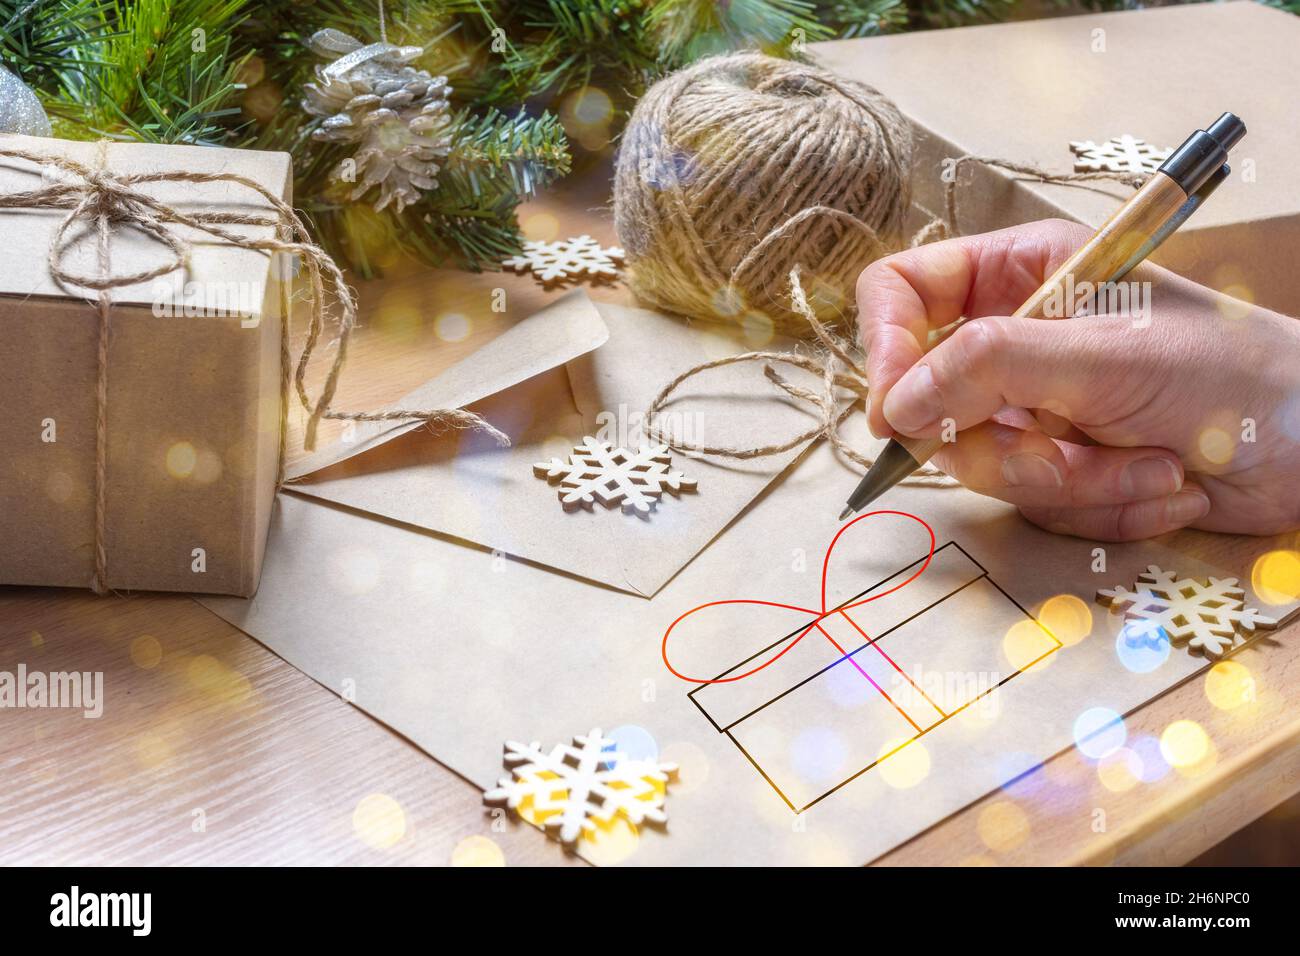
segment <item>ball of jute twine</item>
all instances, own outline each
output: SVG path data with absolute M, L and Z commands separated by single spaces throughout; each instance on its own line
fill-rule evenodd
M 812 66 L 750 52 L 709 58 L 662 79 L 646 92 L 631 116 L 620 147 L 614 187 L 614 221 L 629 264 L 629 286 L 645 305 L 696 318 L 751 321 L 755 314 L 766 317 L 777 331 L 806 336 L 809 325 L 792 306 L 788 275 L 797 264 L 815 277 L 834 310 L 851 311 L 853 283 L 866 264 L 900 246 L 901 227 L 910 203 L 911 132 L 894 103 L 874 89 Z

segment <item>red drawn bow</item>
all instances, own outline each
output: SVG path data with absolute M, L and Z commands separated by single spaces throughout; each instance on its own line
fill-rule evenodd
M 907 512 L 887 510 L 864 513 L 841 527 L 828 546 L 823 562 L 820 592 L 820 610 L 791 604 L 755 599 L 733 599 L 710 602 L 688 610 L 673 621 L 664 634 L 661 655 L 668 670 L 677 677 L 688 682 L 702 685 L 734 682 L 744 679 L 773 664 L 792 649 L 816 627 L 844 656 L 848 654 L 819 623 L 828 616 L 852 609 L 894 593 L 918 578 L 927 568 L 932 560 L 936 545 L 935 532 L 924 520 Z M 711 607 L 736 604 L 755 605 L 798 611 L 811 615 L 812 619 L 777 653 L 744 673 L 708 679 L 689 676 L 678 671 L 669 660 L 668 645 L 670 636 L 677 625 L 692 615 Z M 917 570 L 903 581 L 887 589 L 840 607 L 827 608 L 827 574 L 831 555 L 838 541 L 852 527 L 865 519 L 883 515 L 901 516 L 917 522 L 924 527 L 929 536 L 929 547 L 927 555 Z

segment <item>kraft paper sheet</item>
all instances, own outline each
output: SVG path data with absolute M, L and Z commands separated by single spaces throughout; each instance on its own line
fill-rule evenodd
M 1061 802 L 1039 763 L 1074 744 L 1075 722 L 1083 711 L 1102 706 L 1122 715 L 1204 669 L 1207 662 L 1175 648 L 1162 663 L 1116 654 L 1119 619 L 1092 602 L 1098 587 L 1131 583 L 1152 562 L 1188 575 L 1242 575 L 1243 568 L 1216 568 L 1154 542 L 1106 546 L 1106 573 L 1092 571 L 1096 543 L 1047 534 L 1023 521 L 1011 507 L 963 490 L 900 486 L 882 506 L 919 515 L 933 528 L 939 549 L 925 576 L 853 615 L 866 630 L 887 629 L 879 644 L 931 699 L 909 692 L 907 678 L 860 651 L 852 670 L 815 630 L 776 665 L 750 679 L 697 691 L 665 669 L 661 637 L 677 616 L 700 603 L 750 597 L 814 608 L 820 600 L 822 554 L 838 528 L 838 508 L 857 475 L 820 442 L 768 487 L 766 477 L 726 530 L 701 551 L 696 543 L 727 523 L 740 493 L 703 469 L 698 495 L 664 500 L 648 523 L 612 510 L 568 516 L 518 455 L 474 449 L 465 462 L 452 456 L 460 436 L 444 436 L 411 454 L 472 475 L 482 492 L 459 503 L 484 528 L 472 529 L 439 515 L 440 529 L 425 530 L 357 510 L 363 493 L 337 504 L 285 492 L 274 517 L 262 588 L 254 601 L 210 597 L 202 602 L 335 692 L 349 690 L 356 704 L 483 789 L 502 777 L 502 742 L 538 740 L 548 747 L 597 726 L 621 739 L 652 738 L 661 758 L 681 764 L 680 781 L 669 788 L 667 832 L 643 829 L 629 855 L 626 843 L 579 845 L 589 860 L 635 864 L 860 864 L 871 860 L 1004 784 L 1018 801 Z M 501 419 L 512 407 L 520 416 L 519 434 L 572 437 L 584 401 L 639 400 L 663 372 L 641 347 L 643 333 L 687 352 L 690 342 L 673 340 L 674 319 L 602 306 L 612 334 L 607 344 L 570 365 L 574 390 L 554 371 L 522 383 L 483 403 Z M 674 667 L 689 676 L 714 677 L 808 622 L 798 611 L 734 606 L 707 609 L 678 628 L 668 649 Z M 926 554 L 929 537 L 911 518 L 868 518 L 845 535 L 829 563 L 827 607 L 897 575 Z M 618 579 L 660 523 L 687 540 L 672 558 L 687 565 L 650 598 L 589 580 Z M 1077 595 L 1091 610 L 1090 632 L 1055 650 L 1026 615 L 1061 593 Z M 537 528 L 556 535 L 573 556 L 550 569 L 538 557 L 561 549 L 530 534 Z M 1026 641 L 1050 652 L 1024 671 Z M 590 567 L 596 557 L 619 561 L 611 575 Z M 850 437 L 869 442 L 859 415 L 850 425 Z M 523 526 L 489 524 L 502 509 Z M 926 680 L 935 673 L 953 682 L 951 694 Z M 841 621 L 831 631 L 840 642 L 856 640 Z M 914 742 L 873 766 L 875 759 L 908 738 Z M 523 560 L 492 551 L 516 542 Z M 961 697 L 1001 684 L 962 708 Z M 887 707 L 868 676 L 900 706 Z M 940 722 L 927 706 L 953 713 Z M 748 399 L 729 403 L 738 416 Z

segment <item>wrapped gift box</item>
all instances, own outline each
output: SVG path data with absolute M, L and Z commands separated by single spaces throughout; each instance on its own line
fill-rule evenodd
M 108 361 L 105 545 L 107 587 L 249 595 L 256 591 L 277 479 L 280 452 L 282 327 L 291 289 L 268 253 L 244 249 L 173 223 L 166 228 L 191 246 L 186 266 L 158 279 L 113 289 Z M 68 208 L 7 208 L 0 199 L 0 230 L 6 249 L 0 268 L 0 406 L 0 583 L 90 587 L 95 571 L 96 424 L 99 318 L 93 290 L 61 286 L 50 273 L 50 246 Z M 287 154 L 181 146 L 84 143 L 1 135 L 0 147 L 72 159 L 85 167 L 117 175 L 176 171 L 240 175 L 289 200 L 292 170 Z M 240 184 L 219 182 L 144 183 L 131 187 L 185 214 L 214 213 L 267 217 L 273 213 L 265 199 Z M 164 244 L 125 223 L 113 223 L 109 251 L 111 274 L 122 277 L 150 270 L 173 255 Z M 0 197 L 76 176 L 13 157 L 0 157 Z M 94 220 L 74 226 L 63 266 L 80 275 L 99 275 Z M 271 225 L 229 225 L 222 228 L 251 239 L 275 238 Z
M 1069 17 L 817 44 L 809 48 L 821 65 L 874 86 L 893 99 L 915 128 L 914 201 L 927 213 L 943 212 L 942 161 L 967 154 L 1030 163 L 1058 173 L 1074 170 L 1070 141 L 1103 141 L 1126 134 L 1160 147 L 1174 147 L 1227 110 L 1242 116 L 1249 133 L 1229 160 L 1233 173 L 1201 210 L 1151 258 L 1156 262 L 1220 290 L 1293 315 L 1300 311 L 1300 272 L 1293 263 L 1300 238 L 1300 193 L 1293 172 L 1300 145 L 1295 99 L 1300 81 L 1300 17 L 1246 1 Z M 1098 228 L 1132 191 L 1118 184 L 1092 183 L 1086 187 L 1033 182 L 996 169 L 962 170 L 958 192 L 959 232 L 971 234 L 1047 217 L 1063 217 Z

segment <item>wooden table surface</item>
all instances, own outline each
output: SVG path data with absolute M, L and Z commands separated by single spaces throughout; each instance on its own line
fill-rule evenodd
M 575 864 L 532 827 L 487 816 L 475 787 L 184 595 L 137 594 L 99 599 L 84 591 L 0 587 L 0 670 L 103 671 L 107 704 L 102 719 L 85 719 L 78 710 L 0 710 L 0 863 L 131 864 Z M 1106 773 L 1074 749 L 1049 760 L 1043 772 L 1051 799 L 1020 801 L 1013 792 L 991 794 L 882 857 L 883 864 L 1174 864 L 1187 862 L 1300 790 L 1300 637 L 1294 624 L 1238 654 L 1254 693 L 1235 694 L 1224 708 L 1223 686 L 1198 676 L 1142 707 L 1125 721 L 1131 738 L 1160 735 L 1175 720 L 1195 720 L 1214 743 L 1210 758 L 1148 784 Z M 383 281 L 359 283 L 363 322 L 337 406 L 360 409 L 395 399 L 552 298 L 526 277 L 398 269 Z M 523 209 L 524 230 L 535 238 L 560 238 L 585 232 L 613 245 L 603 182 L 587 176 L 580 186 Z M 1267 550 L 1262 542 L 1195 535 L 1186 547 L 1241 558 Z M 494 288 L 507 289 L 507 312 L 490 309 Z M 627 301 L 626 289 L 594 289 L 593 297 Z

